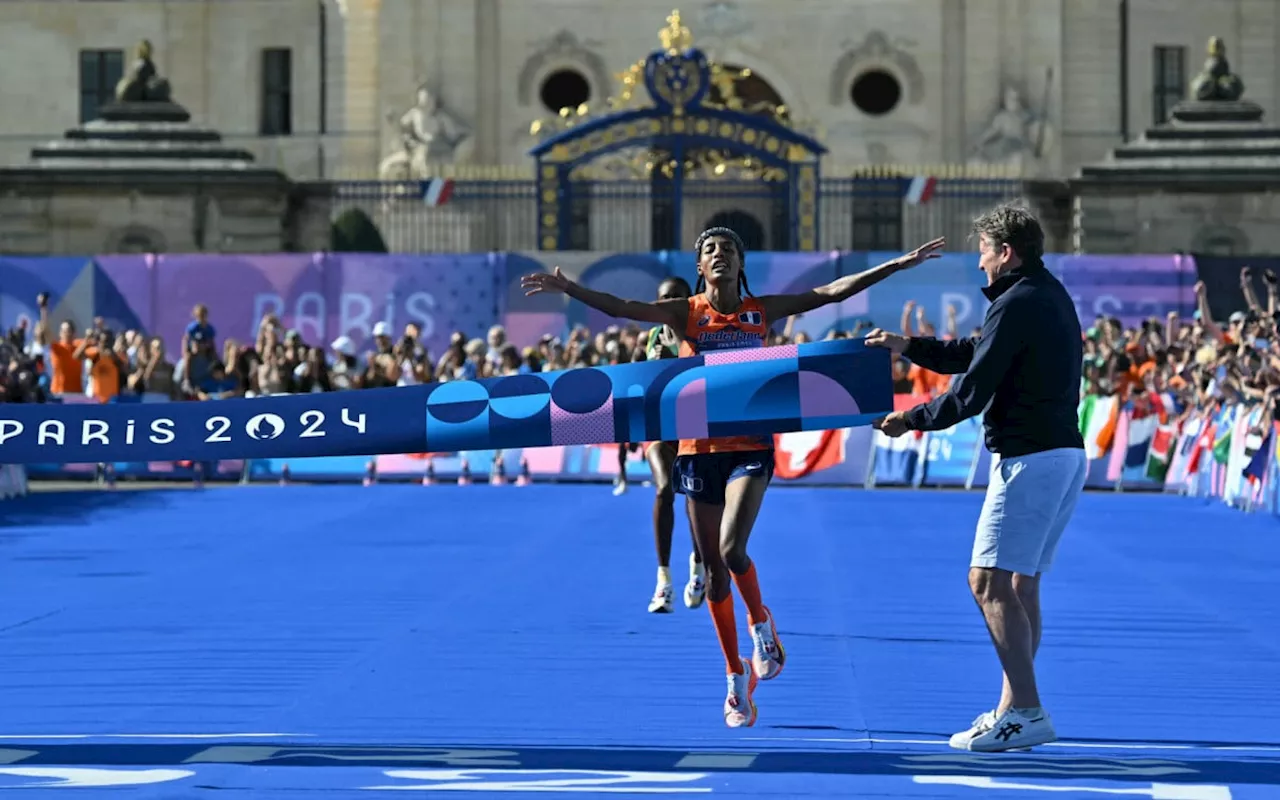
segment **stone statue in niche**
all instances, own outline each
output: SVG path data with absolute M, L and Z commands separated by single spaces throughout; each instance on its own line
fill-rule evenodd
M 171 102 L 171 90 L 169 82 L 159 74 L 152 60 L 153 48 L 149 40 L 144 40 L 136 47 L 134 63 L 130 70 L 118 83 L 115 90 L 115 101 L 121 103 L 138 103 Z
M 877 141 L 871 141 L 866 144 L 866 159 L 867 163 L 875 165 L 888 164 L 896 163 L 890 148 L 885 143 Z
M 1001 105 L 977 140 L 971 152 L 970 163 L 1002 167 L 1021 175 L 1028 175 L 1037 171 L 1041 161 L 1052 147 L 1052 129 L 1046 118 L 1046 109 L 1038 113 L 1028 108 L 1019 90 L 1008 86 L 1003 92 Z
M 434 93 L 424 84 L 417 89 L 416 104 L 399 115 L 390 114 L 387 121 L 396 126 L 398 131 L 398 149 L 382 160 L 379 169 L 380 178 L 384 180 L 419 180 L 432 177 L 441 165 L 467 163 L 472 155 L 474 142 L 470 128 L 455 116 L 440 106 Z
M 1207 50 L 1208 55 L 1203 69 L 1191 82 L 1191 96 L 1197 101 L 1238 101 L 1244 93 L 1244 86 L 1240 77 L 1232 73 L 1226 57 L 1226 50 L 1224 42 L 1220 37 L 1214 36 L 1209 39 Z

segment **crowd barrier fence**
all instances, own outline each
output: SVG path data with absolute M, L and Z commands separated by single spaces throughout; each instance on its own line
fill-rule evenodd
M 1280 464 L 1276 453 L 1277 424 L 1263 419 L 1261 406 L 1226 405 L 1210 411 L 1194 411 L 1179 423 L 1140 413 L 1113 397 L 1086 398 L 1081 413 L 1090 465 L 1086 486 L 1094 490 L 1158 492 L 1219 501 L 1243 510 L 1280 513 Z M 0 468 L 0 486 L 26 486 L 26 478 L 110 482 L 118 479 L 232 482 L 369 482 L 515 482 L 522 477 L 539 482 L 610 482 L 619 472 L 618 445 L 573 445 L 492 451 L 394 455 L 259 459 L 198 463 L 37 464 L 26 468 Z M 945 431 L 908 434 L 893 440 L 867 426 L 776 435 L 775 476 L 779 484 L 875 489 L 880 487 L 978 489 L 986 487 L 994 459 L 985 446 L 980 419 L 969 419 Z M 628 479 L 647 481 L 650 467 L 639 451 L 627 455 Z M 906 409 L 928 398 L 898 394 L 894 406 Z

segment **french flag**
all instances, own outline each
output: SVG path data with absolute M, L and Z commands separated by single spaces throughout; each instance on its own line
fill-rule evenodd
M 452 179 L 442 178 L 431 178 L 422 183 L 422 193 L 424 204 L 430 207 L 438 207 L 447 203 L 451 196 L 454 185 Z
M 1274 428 L 1267 431 L 1265 439 L 1260 442 L 1252 454 L 1248 463 L 1243 470 L 1244 477 L 1255 487 L 1261 486 L 1265 480 L 1269 463 L 1272 459 L 1275 445 Z
M 905 197 L 907 204 L 913 206 L 926 204 L 932 199 L 937 185 L 937 179 L 933 177 L 918 176 L 911 179 Z

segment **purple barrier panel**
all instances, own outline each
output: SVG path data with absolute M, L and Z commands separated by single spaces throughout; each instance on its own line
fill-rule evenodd
M 118 331 L 138 329 L 151 333 L 155 331 L 154 315 L 156 306 L 155 279 L 156 255 L 109 255 L 95 257 L 93 279 L 93 315 L 103 317 L 108 326 Z
M 1046 263 L 1060 278 L 1072 296 L 1083 324 L 1090 325 L 1098 315 L 1118 317 L 1125 326 L 1134 326 L 1151 317 L 1163 317 L 1172 310 L 1188 316 L 1194 311 L 1194 285 L 1197 279 L 1194 259 L 1189 256 L 1168 255 L 1094 256 L 1057 255 L 1046 257 Z
M 229 337 L 246 344 L 256 341 L 259 322 L 268 313 L 278 313 L 286 329 L 297 328 L 308 343 L 316 343 L 325 336 L 325 321 L 330 312 L 323 275 L 325 256 L 317 254 L 234 255 L 217 254 L 160 255 L 155 268 L 155 310 L 150 332 L 162 337 L 175 354 L 197 303 L 204 303 L 210 310 L 210 322 L 217 332 L 219 348 Z
M 539 252 L 508 254 L 500 274 L 501 318 L 510 340 L 519 347 L 536 344 L 542 335 L 563 337 L 574 325 L 584 325 L 596 332 L 617 321 L 560 295 L 537 295 L 527 298 L 520 286 L 520 278 L 526 274 L 552 271 L 557 265 L 570 278 L 594 290 L 606 292 L 628 299 L 655 300 L 660 283 L 670 274 L 664 254 L 660 253 Z
M 50 294 L 50 316 L 56 324 L 70 319 L 80 331 L 89 326 L 93 319 L 92 260 L 85 257 L 2 257 L 0 261 L 0 326 L 5 330 L 18 326 L 22 320 L 26 320 L 29 337 L 39 316 L 37 297 L 42 291 Z
M 351 338 L 359 350 L 372 350 L 372 327 L 381 320 L 391 326 L 393 340 L 400 339 L 405 325 L 412 322 L 422 326 L 422 341 L 435 358 L 443 354 L 455 330 L 470 338 L 484 338 L 489 328 L 500 320 L 498 281 L 504 256 L 497 254 L 385 255 L 344 254 L 329 258 L 325 279 L 328 307 L 326 343 L 341 334 Z

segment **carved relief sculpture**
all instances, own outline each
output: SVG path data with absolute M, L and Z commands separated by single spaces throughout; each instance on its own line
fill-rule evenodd
M 1013 87 L 1006 87 L 1002 96 L 1002 104 L 978 138 L 971 151 L 970 163 L 1000 167 L 1021 176 L 1028 176 L 1037 172 L 1044 157 L 1052 148 L 1053 131 L 1046 117 L 1047 108 L 1037 112 L 1027 106 L 1020 91 Z
M 431 177 L 436 177 L 442 165 L 468 163 L 473 152 L 474 142 L 470 128 L 455 116 L 440 106 L 434 94 L 426 84 L 418 87 L 415 104 L 400 115 L 390 114 L 387 120 L 398 128 L 398 148 L 384 159 L 378 168 L 381 180 L 420 180 Z
M 138 103 L 171 102 L 171 93 L 169 81 L 159 75 L 152 60 L 153 47 L 149 40 L 144 40 L 136 47 L 134 63 L 130 70 L 118 83 L 115 90 L 115 101 L 122 103 Z
M 1191 94 L 1197 101 L 1237 101 L 1243 96 L 1244 86 L 1240 77 L 1232 73 L 1226 55 L 1225 44 L 1220 37 L 1215 36 L 1210 38 L 1207 49 L 1207 58 L 1203 69 L 1191 82 Z

